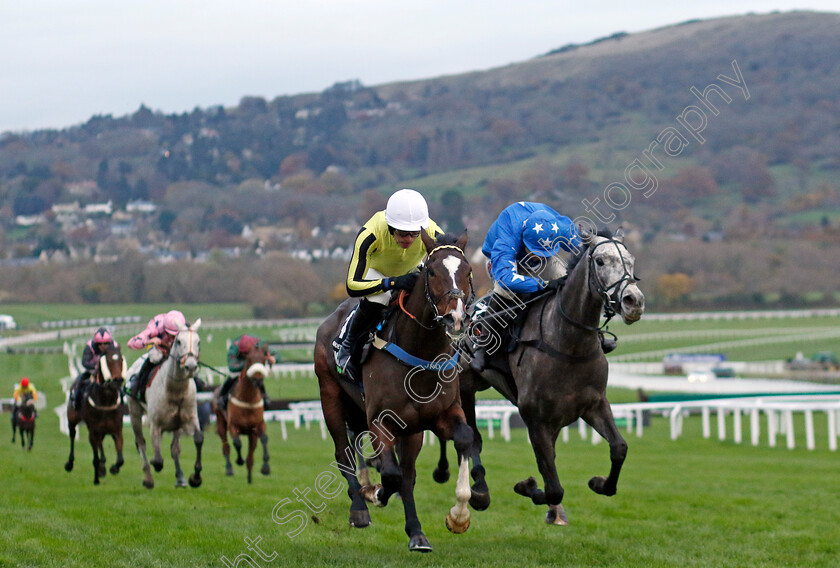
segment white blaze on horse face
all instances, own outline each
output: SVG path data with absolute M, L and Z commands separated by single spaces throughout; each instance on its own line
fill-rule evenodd
M 452 281 L 451 288 L 452 290 L 459 289 L 456 278 L 456 274 L 462 263 L 461 259 L 454 256 L 449 256 L 441 261 L 449 273 Z M 459 298 L 455 310 L 449 313 L 452 315 L 454 323 L 454 328 L 456 331 L 460 331 L 465 316 L 465 312 L 463 300 Z

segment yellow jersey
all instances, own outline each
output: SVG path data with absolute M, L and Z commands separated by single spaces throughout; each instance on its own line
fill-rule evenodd
M 347 292 L 352 297 L 361 297 L 383 292 L 383 279 L 365 280 L 368 269 L 373 269 L 387 277 L 400 276 L 412 271 L 419 265 L 427 254 L 421 238 L 417 238 L 408 249 L 403 249 L 389 231 L 384 211 L 379 211 L 365 223 L 356 238 L 346 281 Z M 443 233 L 442 229 L 431 218 L 426 231 L 434 238 Z

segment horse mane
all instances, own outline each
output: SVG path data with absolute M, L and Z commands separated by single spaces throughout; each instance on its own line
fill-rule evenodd
M 451 245 L 455 245 L 459 237 L 458 235 L 454 235 L 449 233 L 445 233 L 438 236 L 435 240 L 437 245 L 442 246 Z
M 585 255 L 587 247 L 582 247 L 572 257 L 567 264 L 566 269 L 566 274 L 561 278 L 564 282 L 573 271 L 576 266 Z M 605 227 L 599 230 L 595 235 L 609 239 L 613 238 L 613 234 L 611 230 Z

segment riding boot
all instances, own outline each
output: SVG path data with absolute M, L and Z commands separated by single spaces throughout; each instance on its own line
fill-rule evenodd
M 220 390 L 219 395 L 217 399 L 217 404 L 218 408 L 224 409 L 227 407 L 228 397 L 230 392 L 232 388 L 235 384 L 238 378 L 238 375 L 230 375 L 223 384 Z
M 344 374 L 355 382 L 361 383 L 360 362 L 361 354 L 372 327 L 379 321 L 386 306 L 362 299 L 354 316 L 344 339 L 336 356 L 336 362 L 339 373 Z
M 88 377 L 85 373 L 78 378 L 75 388 L 73 392 L 73 397 L 74 409 L 78 412 L 80 411 L 85 389 L 88 383 Z
M 144 362 L 139 371 L 135 377 L 130 390 L 129 395 L 137 400 L 141 400 L 141 394 L 145 388 L 151 369 L 156 365 L 147 358 Z
M 494 329 L 504 329 L 508 316 L 504 302 L 497 294 L 493 292 L 487 302 L 485 309 L 481 311 L 477 318 L 473 320 L 471 334 L 475 337 L 481 338 L 481 341 L 473 341 L 470 349 L 472 357 L 469 367 L 475 372 L 480 373 L 486 369 L 487 361 L 487 348 L 492 345 L 498 346 L 499 342 L 490 341 L 486 336 L 493 333 Z

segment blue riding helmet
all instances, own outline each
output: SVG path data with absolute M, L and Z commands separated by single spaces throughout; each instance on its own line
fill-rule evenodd
M 562 235 L 567 221 L 559 219 L 549 211 L 543 210 L 537 210 L 530 214 L 523 223 L 523 243 L 530 252 L 541 257 L 548 257 L 553 256 L 561 250 L 564 239 Z

